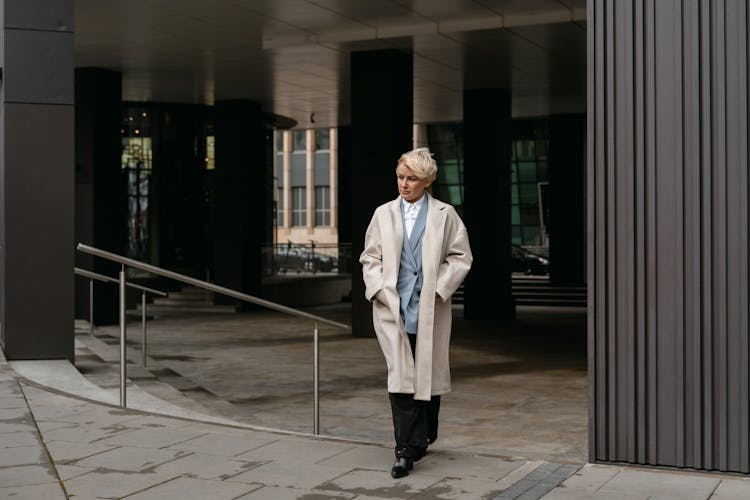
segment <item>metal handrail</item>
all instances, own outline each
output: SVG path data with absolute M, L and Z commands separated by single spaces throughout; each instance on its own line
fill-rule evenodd
M 80 268 L 74 267 L 74 274 L 103 282 L 115 283 L 119 283 L 119 279 L 96 273 Z M 158 295 L 163 297 L 167 297 L 169 293 L 132 283 L 126 283 L 126 286 L 146 292 L 154 295 Z
M 76 250 L 122 264 L 121 270 L 119 274 L 120 300 L 120 406 L 126 407 L 126 393 L 125 389 L 126 375 L 126 359 L 125 348 L 126 332 L 125 309 L 125 267 L 128 266 L 227 296 L 294 316 L 314 321 L 313 341 L 314 345 L 314 434 L 319 435 L 319 333 L 318 322 L 345 329 L 350 329 L 349 325 L 331 320 L 246 294 L 148 264 L 143 263 L 129 258 L 79 243 Z
M 79 251 L 117 262 L 126 266 L 136 268 L 147 272 L 165 277 L 234 298 L 291 315 L 349 330 L 350 325 L 331 320 L 270 301 L 239 292 L 204 281 L 138 261 L 80 243 L 76 246 Z
M 132 283 L 124 283 L 127 286 L 141 291 L 142 309 L 142 358 L 141 363 L 143 367 L 147 367 L 147 352 L 148 348 L 147 335 L 147 308 L 146 293 L 166 297 L 169 295 L 162 291 Z M 119 280 L 108 276 L 76 267 L 74 267 L 74 274 L 89 278 L 89 312 L 90 334 L 94 336 L 94 321 L 93 317 L 94 305 L 93 280 L 108 283 L 119 283 Z

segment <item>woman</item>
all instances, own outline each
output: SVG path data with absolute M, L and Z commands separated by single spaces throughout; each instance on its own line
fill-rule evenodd
M 419 148 L 402 155 L 398 162 L 396 172 L 399 197 L 378 207 L 366 232 L 364 250 L 360 258 L 363 269 L 366 298 L 373 302 L 373 321 L 378 340 L 386 360 L 388 371 L 388 389 L 393 418 L 396 456 L 391 472 L 394 478 L 407 476 L 414 463 L 426 454 L 427 446 L 437 439 L 438 415 L 441 395 L 450 391 L 449 346 L 451 327 L 451 297 L 469 272 L 472 259 L 466 228 L 452 206 L 435 199 L 426 192 L 436 177 L 437 166 L 428 149 Z

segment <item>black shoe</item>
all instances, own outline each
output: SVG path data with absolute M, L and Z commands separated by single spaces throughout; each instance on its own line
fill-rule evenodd
M 394 478 L 399 478 L 407 476 L 409 473 L 409 471 L 413 469 L 413 460 L 409 457 L 402 457 L 397 458 L 392 467 L 391 472 L 391 476 Z
M 427 449 L 426 447 L 424 448 L 414 448 L 413 455 L 413 462 L 417 462 L 427 455 Z

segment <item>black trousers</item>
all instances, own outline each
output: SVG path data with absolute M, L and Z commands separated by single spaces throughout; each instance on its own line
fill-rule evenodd
M 405 456 L 417 459 L 424 455 L 427 445 L 437 440 L 438 422 L 438 417 L 440 406 L 440 396 L 433 396 L 430 401 L 420 401 L 414 399 L 414 394 L 402 393 L 388 393 L 393 417 L 394 435 L 396 444 L 395 451 L 397 457 Z M 408 334 L 414 357 L 416 345 L 416 335 Z

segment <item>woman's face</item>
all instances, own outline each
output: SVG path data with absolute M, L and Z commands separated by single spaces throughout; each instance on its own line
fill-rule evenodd
M 405 165 L 399 164 L 396 171 L 397 175 L 397 183 L 399 193 L 404 200 L 411 203 L 417 201 L 422 197 L 424 190 L 430 186 L 431 181 L 417 178 Z

